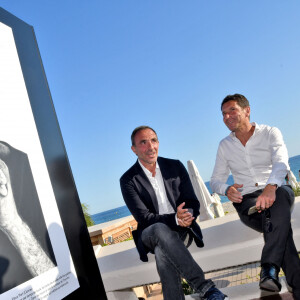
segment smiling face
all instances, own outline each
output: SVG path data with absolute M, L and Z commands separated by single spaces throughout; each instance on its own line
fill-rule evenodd
M 138 158 L 143 165 L 148 169 L 149 169 L 154 166 L 155 166 L 157 160 L 158 154 L 159 142 L 156 134 L 150 129 L 144 129 L 137 132 L 134 137 L 134 144 L 131 148 L 134 153 L 138 156 Z
M 250 106 L 243 108 L 238 105 L 237 102 L 232 100 L 227 102 L 223 104 L 222 108 L 223 120 L 228 129 L 233 132 L 240 131 L 244 128 L 247 128 L 250 124 L 249 115 L 250 117 Z

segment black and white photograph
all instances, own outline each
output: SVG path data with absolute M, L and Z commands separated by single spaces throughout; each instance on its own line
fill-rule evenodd
M 77 277 L 55 199 L 44 156 L 24 80 L 12 29 L 0 22 L 0 79 L 1 83 L 0 92 L 0 103 L 1 109 L 0 130 L 0 299 L 30 299 L 47 297 L 47 299 L 56 299 L 64 297 L 79 287 Z
M 1 140 L 0 145 L 0 245 L 0 270 L 1 277 L 0 294 L 26 281 L 47 271 L 56 266 L 56 262 L 55 258 L 43 216 L 33 178 L 27 155 Z

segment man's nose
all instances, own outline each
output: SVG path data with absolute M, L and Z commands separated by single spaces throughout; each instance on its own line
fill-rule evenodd
M 148 149 L 153 149 L 154 148 L 154 144 L 150 141 L 148 144 Z
M 225 120 L 229 118 L 229 113 L 224 113 L 223 116 L 224 121 Z

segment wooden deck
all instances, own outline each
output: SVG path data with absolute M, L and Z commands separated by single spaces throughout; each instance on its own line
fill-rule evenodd
M 133 217 L 129 216 L 109 222 L 92 226 L 88 228 L 91 240 L 93 246 L 99 245 L 103 246 L 108 245 L 115 244 L 132 238 L 132 231 L 136 229 L 137 223 Z

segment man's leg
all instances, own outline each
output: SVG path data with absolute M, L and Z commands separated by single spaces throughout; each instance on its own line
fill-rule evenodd
M 248 209 L 256 204 L 257 194 L 256 197 L 251 197 L 254 195 L 250 194 L 244 197 L 242 204 L 237 206 L 240 208 L 239 215 L 242 222 L 249 227 L 259 232 L 264 232 L 264 236 L 265 242 L 262 253 L 261 264 L 260 280 L 259 285 L 261 289 L 272 291 L 281 291 L 281 285 L 279 281 L 278 275 L 280 268 L 281 263 L 276 263 L 272 261 L 272 258 L 268 257 L 267 254 L 266 249 L 271 246 L 271 243 L 266 242 L 266 234 L 265 225 L 267 225 L 270 230 L 272 226 L 270 222 L 266 223 L 265 213 L 269 214 L 269 210 L 265 212 L 257 213 L 259 212 L 249 215 L 248 214 Z M 264 261 L 266 257 L 268 262 Z
M 145 229 L 142 234 L 142 240 L 146 247 L 150 249 L 155 255 L 158 272 L 160 276 L 163 288 L 164 299 L 181 300 L 183 296 L 182 290 L 179 294 L 178 290 L 181 289 L 181 277 L 185 278 L 192 288 L 198 293 L 201 298 L 214 284 L 211 280 L 205 280 L 204 273 L 197 263 L 196 263 L 180 238 L 179 234 L 175 231 L 171 230 L 168 226 L 162 223 L 156 223 Z
M 161 249 L 160 247 L 155 247 L 154 251 L 156 260 L 157 269 L 161 280 L 164 299 L 178 299 L 183 300 L 185 299 L 182 287 L 181 286 L 181 278 L 180 274 L 176 268 L 169 260 Z
M 270 221 L 272 225 L 272 230 L 269 232 L 264 231 L 265 245 L 263 249 L 262 256 L 262 264 L 267 263 L 272 263 L 280 268 L 282 266 L 284 255 L 286 248 L 289 248 L 289 244 L 288 242 L 291 231 L 291 208 L 293 204 L 294 200 L 293 193 L 290 188 L 286 187 L 279 187 L 276 192 L 276 199 L 274 203 L 270 209 Z M 265 213 L 263 214 L 263 225 L 266 221 Z M 296 251 L 293 255 L 298 256 Z
M 235 206 L 243 223 L 249 227 L 264 233 L 265 244 L 263 248 L 261 262 L 262 264 L 267 263 L 272 263 L 279 267 L 282 265 L 285 251 L 288 246 L 287 242 L 290 234 L 291 220 L 291 210 L 294 200 L 293 193 L 289 187 L 283 186 L 285 187 L 279 187 L 276 192 L 276 199 L 272 207 L 269 208 L 270 214 L 270 220 L 272 225 L 272 229 L 269 233 L 264 230 L 264 226 L 266 221 L 266 217 L 264 212 L 251 214 L 253 215 L 248 216 L 248 209 L 256 203 L 256 198 L 260 195 L 261 191 L 250 194 L 244 196 L 243 201 L 240 205 L 235 204 Z
M 276 200 L 270 209 L 270 220 L 272 224 L 272 229 L 269 233 L 264 231 L 264 225 L 266 221 L 265 213 L 256 213 L 250 216 L 247 215 L 248 208 L 255 204 L 258 195 L 254 193 L 250 195 L 245 196 L 243 200 L 243 205 L 237 206 L 235 205 L 242 221 L 244 223 L 248 226 L 260 232 L 264 232 L 265 244 L 262 253 L 261 264 L 271 263 L 279 268 L 282 267 L 285 273 L 288 284 L 295 289 L 294 297 L 296 297 L 297 290 L 300 286 L 300 261 L 293 239 L 291 227 L 291 210 L 294 200 L 294 196 L 291 188 L 284 186 L 277 189 L 276 194 Z
M 293 295 L 295 300 L 300 300 L 300 261 L 299 257 L 293 238 L 293 233 L 292 229 L 290 225 L 284 253 L 282 264 L 282 268 L 286 276 L 287 283 L 293 288 Z M 286 192 L 291 200 L 292 205 L 294 202 L 294 194 L 290 188 L 284 187 L 285 192 Z
M 248 211 L 251 207 L 256 205 L 256 200 L 258 196 L 262 193 L 262 189 L 253 193 L 244 196 L 242 202 L 240 203 L 233 203 L 233 204 L 239 215 L 241 221 L 247 226 L 261 233 L 263 232 L 262 221 L 262 214 L 256 213 L 249 215 L 248 216 Z
M 293 288 L 293 295 L 295 300 L 300 300 L 300 260 L 294 242 L 292 234 L 292 230 L 290 227 L 290 231 L 283 260 L 282 267 L 283 270 L 286 276 L 287 283 Z
M 291 225 L 291 208 L 294 202 L 294 195 L 291 188 L 285 186 L 277 189 L 276 196 L 276 200 L 270 209 L 271 215 L 270 219 L 273 226 L 272 232 L 264 234 L 266 243 L 263 251 L 262 262 L 271 262 L 282 268 L 286 276 L 287 283 L 293 288 L 294 297 L 296 297 L 297 289 L 300 290 L 300 261 L 297 250 L 294 243 Z

